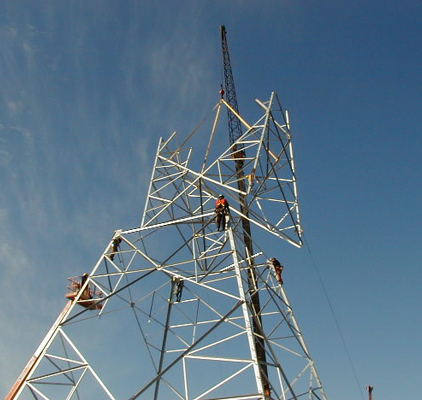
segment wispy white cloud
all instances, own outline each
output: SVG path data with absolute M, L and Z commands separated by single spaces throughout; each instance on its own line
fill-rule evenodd
M 140 221 L 144 203 L 142 195 L 147 189 L 158 138 L 185 124 L 189 130 L 197 121 L 184 121 L 194 108 L 209 107 L 200 100 L 201 87 L 207 84 L 209 49 L 186 23 L 188 17 L 179 18 L 166 32 L 152 31 L 148 22 L 148 13 L 132 17 L 115 32 L 108 32 L 107 22 L 112 20 L 113 9 L 100 11 L 102 16 L 94 28 L 90 17 L 80 15 L 57 31 L 54 16 L 59 6 L 50 8 L 44 27 L 34 23 L 10 24 L 1 31 L 0 49 L 4 62 L 0 79 L 3 88 L 2 101 L 5 107 L 0 115 L 0 148 L 3 155 L 1 184 L 8 189 L 0 194 L 2 235 L 0 248 L 2 304 L 11 304 L 0 308 L 0 317 L 11 322 L 1 334 L 3 347 L 0 369 L 5 370 L 12 349 L 17 354 L 9 374 L 0 378 L 1 395 L 8 389 L 31 354 L 29 348 L 18 344 L 27 341 L 30 335 L 27 325 L 45 332 L 48 328 L 42 321 L 56 302 L 62 302 L 67 277 L 90 271 L 103 250 L 114 229 L 136 226 Z M 112 55 L 106 43 L 113 38 L 122 44 L 114 47 Z M 20 286 L 17 292 L 14 282 Z
M 8 111 L 11 116 L 15 115 L 15 114 L 23 108 L 23 101 L 21 100 L 17 100 L 19 101 L 8 101 L 7 104 Z

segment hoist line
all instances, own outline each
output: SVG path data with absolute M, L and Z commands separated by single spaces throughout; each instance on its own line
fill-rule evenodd
M 140 323 L 139 317 L 136 312 L 135 307 L 131 307 L 133 311 L 134 317 L 136 321 L 136 323 L 141 334 L 142 338 L 144 342 L 149 356 L 152 364 L 156 372 L 157 372 L 157 366 L 155 365 L 155 361 L 152 353 L 151 352 L 150 346 L 148 340 L 147 341 L 147 336 L 142 328 L 141 321 Z
M 357 386 L 362 399 L 364 400 L 364 398 L 360 383 L 349 351 L 341 328 L 332 303 L 325 284 L 320 273 L 319 269 L 309 245 L 307 238 L 303 234 L 303 241 L 305 244 L 312 261 L 312 264 L 316 273 L 322 288 L 332 316 L 341 339 L 342 344 L 347 357 Z

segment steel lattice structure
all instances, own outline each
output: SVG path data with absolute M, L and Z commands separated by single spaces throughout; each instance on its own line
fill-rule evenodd
M 278 237 L 297 247 L 302 244 L 294 160 L 289 121 L 277 95 L 273 92 L 268 102 L 256 101 L 264 113 L 256 123 L 250 124 L 234 110 L 244 127 L 245 133 L 233 144 L 214 158 L 213 141 L 219 130 L 221 109 L 231 106 L 222 98 L 215 108 L 204 159 L 196 157 L 190 144 L 200 129 L 196 130 L 179 145 L 176 132 L 166 140 L 160 139 L 141 225 L 137 229 L 117 230 L 73 301 L 68 303 L 6 399 L 174 399 L 195 400 L 230 399 L 234 400 L 283 399 L 327 399 L 317 372 L 283 286 L 279 285 L 262 246 L 254 241 L 255 254 L 248 254 L 241 222 L 243 216 L 239 202 L 238 175 L 233 160 L 242 156 L 245 193 L 239 193 L 247 198 L 250 226 Z M 231 218 L 228 230 L 216 232 L 214 212 L 215 197 L 221 193 L 230 201 Z M 258 361 L 256 343 L 263 344 L 271 396 L 265 394 L 262 379 L 263 366 Z M 255 312 L 251 298 L 258 295 L 260 299 L 259 315 Z M 253 322 L 261 327 L 258 333 L 252 327 Z M 235 148 L 246 150 L 240 154 Z

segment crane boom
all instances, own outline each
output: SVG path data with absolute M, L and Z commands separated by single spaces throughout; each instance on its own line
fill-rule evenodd
M 223 61 L 225 93 L 226 100 L 234 110 L 238 111 L 237 99 L 233 75 L 231 66 L 226 30 L 224 24 L 221 28 L 221 35 L 222 47 Z M 234 113 L 228 108 L 228 118 L 229 134 L 230 144 L 233 144 L 242 134 L 242 130 L 240 121 Z
M 72 308 L 72 301 L 68 301 L 57 319 L 51 328 L 46 337 L 29 361 L 12 388 L 4 400 L 13 400 L 17 398 L 20 394 L 23 388 L 23 386 L 26 380 L 35 369 L 39 363 L 40 357 L 47 347 L 50 342 L 57 332 L 61 324 L 68 315 Z
M 254 254 L 253 249 L 247 198 L 243 193 L 246 193 L 246 188 L 245 177 L 243 167 L 244 162 L 243 159 L 245 155 L 243 149 L 235 144 L 242 134 L 241 121 L 228 107 L 228 126 L 230 143 L 232 147 L 236 165 L 236 171 L 238 187 L 240 191 L 239 196 L 239 201 L 241 212 L 243 215 L 242 219 L 243 237 L 248 255 Z M 270 396 L 271 391 L 268 376 L 268 371 L 266 358 L 265 343 L 262 333 L 262 325 L 261 310 L 259 292 L 256 287 L 257 279 L 252 257 L 248 273 L 248 284 L 254 318 L 252 322 L 253 328 L 255 349 L 260 369 L 260 376 L 265 396 Z M 223 24 L 221 31 L 225 91 L 226 101 L 235 112 L 239 115 L 234 80 L 231 65 L 225 26 Z

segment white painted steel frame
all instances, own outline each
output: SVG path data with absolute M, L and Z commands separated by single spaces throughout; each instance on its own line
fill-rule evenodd
M 96 309 L 80 307 L 80 293 L 43 341 L 37 361 L 14 398 L 48 399 L 48 393 L 36 382 L 59 375 L 69 378 L 71 371 L 84 370 L 76 379 L 71 379 L 66 399 L 87 399 L 84 384 L 90 378 L 91 388 L 98 387 L 105 398 L 206 400 L 227 399 L 270 400 L 264 393 L 261 367 L 256 352 L 257 337 L 263 338 L 272 399 L 327 399 L 317 372 L 285 291 L 275 278 L 275 273 L 267 264 L 268 257 L 258 244 L 253 245 L 260 250 L 252 255 L 246 253 L 241 219 L 247 217 L 253 225 L 298 247 L 302 245 L 296 174 L 288 113 L 282 109 L 278 96 L 272 92 L 269 102 L 256 101 L 265 113 L 254 125 L 238 115 L 246 131 L 235 143 L 245 151 L 241 155 L 230 147 L 223 151 L 207 166 L 220 124 L 221 107 L 230 107 L 223 99 L 218 103 L 204 160 L 199 169 L 190 166 L 195 163 L 193 150 L 188 145 L 203 123 L 179 146 L 174 145 L 177 133 L 159 142 L 142 220 L 140 228 L 116 231 L 86 282 L 99 296 L 93 299 Z M 112 376 L 100 378 L 96 371 L 102 365 L 97 359 L 85 357 L 74 342 L 82 327 L 94 320 L 103 321 L 128 311 L 139 333 L 139 341 L 144 345 L 139 367 L 144 373 L 125 376 L 127 386 L 134 386 L 129 394 L 110 394 L 123 388 L 106 386 L 104 381 L 113 381 Z M 214 222 L 214 200 L 219 193 L 224 193 L 231 206 L 230 228 L 225 232 L 216 232 Z M 242 160 L 244 175 L 248 181 L 246 192 L 240 192 L 237 185 L 238 176 L 232 159 Z M 46 375 L 39 371 L 40 363 L 49 359 L 69 365 Z M 78 359 L 55 354 L 52 350 L 60 336 Z M 184 282 L 181 301 L 177 302 L 174 296 L 174 277 Z M 251 299 L 257 289 L 261 302 L 260 316 L 254 314 Z M 242 213 L 238 198 L 239 192 L 248 198 L 248 216 Z M 250 328 L 254 318 L 259 318 L 260 333 Z M 251 286 L 248 282 L 251 268 L 255 270 L 256 280 Z M 117 252 L 112 250 L 113 239 L 122 239 Z M 103 346 L 104 352 L 113 357 L 113 349 Z M 207 379 L 196 374 L 202 367 Z M 116 362 L 108 360 L 107 367 L 113 368 Z M 95 339 L 99 340 L 110 332 L 105 331 Z

